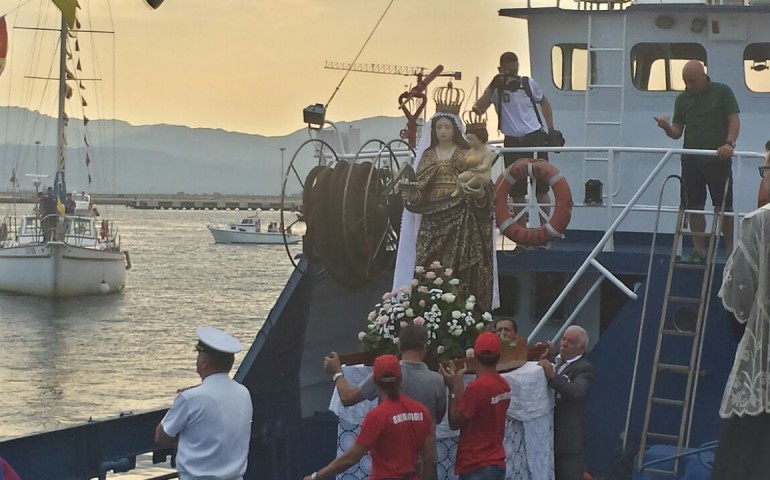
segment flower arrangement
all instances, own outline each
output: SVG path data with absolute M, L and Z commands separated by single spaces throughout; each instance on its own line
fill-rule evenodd
M 368 325 L 366 331 L 359 332 L 358 336 L 366 352 L 375 355 L 391 353 L 398 354 L 398 339 L 401 327 L 411 323 L 426 326 L 429 332 L 428 360 L 443 361 L 453 358 L 465 357 L 480 332 L 486 329 L 492 321 L 492 315 L 488 312 L 482 312 L 476 304 L 475 295 L 466 295 L 461 280 L 454 277 L 452 268 L 446 268 L 439 262 L 433 262 L 429 267 L 417 266 L 411 286 L 402 287 L 399 291 L 386 292 L 368 315 Z

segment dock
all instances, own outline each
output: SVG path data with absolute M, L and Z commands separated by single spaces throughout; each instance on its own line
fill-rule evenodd
M 92 194 L 95 205 L 123 205 L 129 208 L 152 210 L 164 209 L 169 210 L 269 210 L 281 210 L 281 197 L 277 195 L 267 196 L 225 195 L 164 194 Z M 0 193 L 0 203 L 35 203 L 35 192 L 18 192 L 14 195 L 10 193 Z M 286 198 L 286 208 L 293 211 L 302 211 L 302 194 L 297 194 Z

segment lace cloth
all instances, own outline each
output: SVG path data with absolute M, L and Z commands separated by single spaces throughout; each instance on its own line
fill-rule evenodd
M 535 362 L 529 362 L 516 370 L 502 374 L 511 387 L 511 398 L 506 425 L 505 443 L 507 468 L 506 479 L 529 480 L 554 480 L 553 453 L 553 411 L 555 399 L 553 391 L 549 389 L 541 367 Z M 343 407 L 336 388 L 328 408 L 340 418 L 338 429 L 338 454 L 342 453 L 354 443 L 364 417 L 368 411 L 377 405 L 376 401 L 364 401 L 350 407 Z M 454 463 L 459 432 L 450 430 L 447 417 L 436 427 L 437 447 L 438 478 L 455 480 Z M 338 480 L 358 480 L 369 477 L 370 461 L 368 454 L 355 466 L 338 476 Z M 371 366 L 354 365 L 342 367 L 348 383 L 358 385 L 372 372 Z M 465 375 L 465 384 L 473 380 L 474 375 Z
M 727 382 L 719 414 L 723 418 L 770 413 L 770 204 L 749 214 L 742 220 L 740 240 L 727 262 L 719 295 L 726 309 L 734 314 L 738 321 L 746 324 L 745 332 L 738 346 L 733 366 Z

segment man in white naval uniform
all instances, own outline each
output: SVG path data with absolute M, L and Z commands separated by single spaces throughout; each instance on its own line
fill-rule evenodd
M 177 467 L 180 480 L 241 480 L 246 470 L 251 430 L 253 407 L 249 391 L 242 385 L 231 379 L 228 375 L 234 362 L 234 354 L 242 350 L 241 342 L 226 333 L 213 327 L 197 328 L 198 342 L 197 372 L 202 380 L 201 384 L 180 392 L 169 410 L 155 430 L 155 442 L 164 447 L 177 447 Z

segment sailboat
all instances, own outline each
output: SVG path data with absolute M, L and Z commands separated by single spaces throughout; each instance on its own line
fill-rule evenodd
M 40 199 L 35 212 L 17 217 L 6 217 L 2 222 L 0 241 L 0 290 L 22 294 L 50 297 L 67 297 L 118 292 L 124 288 L 127 269 L 131 267 L 128 253 L 121 250 L 119 238 L 112 222 L 81 212 L 68 213 L 66 207 L 65 156 L 67 116 L 65 112 L 65 99 L 72 97 L 72 88 L 66 80 L 80 83 L 77 77 L 67 68 L 69 31 L 77 29 L 78 22 L 75 16 L 76 2 L 62 2 L 54 0 L 61 13 L 59 52 L 58 87 L 57 144 L 58 162 L 51 193 Z

